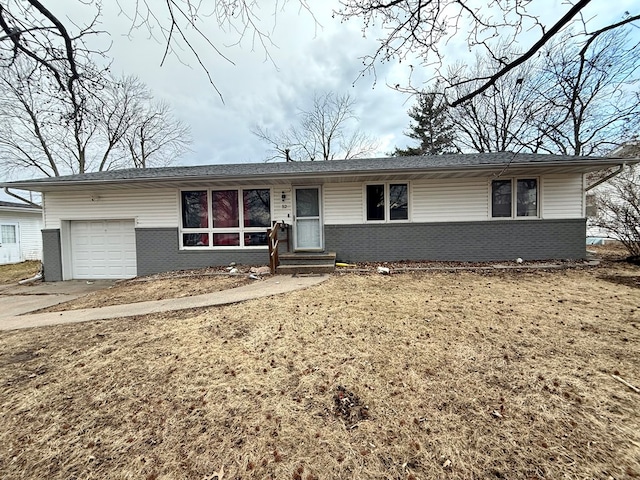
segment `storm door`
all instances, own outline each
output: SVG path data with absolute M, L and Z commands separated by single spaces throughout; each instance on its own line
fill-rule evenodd
M 320 193 L 320 187 L 295 187 L 295 198 L 294 240 L 295 250 L 322 250 L 323 246 Z

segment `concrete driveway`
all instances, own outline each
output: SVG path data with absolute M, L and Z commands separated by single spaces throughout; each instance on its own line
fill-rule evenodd
M 61 282 L 41 282 L 30 285 L 23 285 L 13 284 L 0 286 L 0 321 L 9 318 L 77 298 L 90 292 L 110 287 L 116 282 L 112 280 L 99 280 L 93 281 L 73 280 Z

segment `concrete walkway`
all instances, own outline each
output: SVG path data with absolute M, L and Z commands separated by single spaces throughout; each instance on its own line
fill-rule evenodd
M 321 283 L 328 279 L 330 275 L 297 276 L 293 275 L 277 275 L 240 287 L 201 295 L 156 301 L 151 301 L 89 309 L 71 310 L 63 312 L 56 312 L 10 316 L 0 319 L 0 330 L 10 330 L 52 325 L 118 318 L 180 310 L 230 304 L 289 292 L 304 289 Z

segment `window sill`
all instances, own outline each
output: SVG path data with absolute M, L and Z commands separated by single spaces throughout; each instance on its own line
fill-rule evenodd
M 370 220 L 366 220 L 365 219 L 364 224 L 395 224 L 412 223 L 411 220 L 405 219 L 401 220 L 382 220 L 378 221 Z
M 258 246 L 217 246 L 213 247 L 209 246 L 195 247 L 180 247 L 178 251 L 186 251 L 190 252 L 207 251 L 230 250 L 262 250 L 267 251 L 269 246 L 263 245 Z

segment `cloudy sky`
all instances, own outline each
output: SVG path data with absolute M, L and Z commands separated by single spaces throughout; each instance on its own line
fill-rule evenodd
M 337 0 L 328 0 L 312 3 L 312 15 L 299 9 L 297 1 L 292 0 L 274 17 L 273 0 L 258 1 L 264 10 L 256 10 L 260 28 L 272 32 L 273 45 L 268 47 L 272 60 L 265 59 L 265 50 L 259 45 L 253 45 L 250 37 L 244 37 L 239 45 L 230 46 L 239 36 L 220 28 L 212 16 L 200 25 L 202 31 L 233 63 L 225 61 L 202 41 L 194 43 L 224 99 L 224 103 L 194 59 L 186 50 L 170 57 L 160 66 L 164 45 L 160 38 L 153 40 L 145 28 L 130 31 L 131 21 L 126 15 L 134 10 L 121 12 L 110 3 L 104 6 L 101 29 L 110 33 L 112 66 L 114 73 L 135 74 L 151 88 L 156 96 L 169 102 L 178 118 L 190 125 L 193 136 L 192 152 L 177 160 L 178 164 L 239 163 L 264 161 L 267 156 L 267 146 L 252 134 L 251 130 L 257 125 L 273 130 L 285 128 L 294 123 L 300 110 L 308 109 L 314 93 L 350 93 L 355 100 L 361 129 L 379 140 L 379 154 L 391 151 L 397 146 L 404 146 L 410 141 L 402 134 L 410 121 L 406 111 L 413 104 L 413 99 L 386 86 L 406 83 L 409 73 L 408 62 L 377 65 L 377 79 L 368 74 L 358 79 L 362 66 L 361 57 L 374 52 L 377 45 L 374 34 L 365 39 L 358 21 L 342 22 L 332 16 L 333 9 L 340 7 Z M 555 20 L 569 8 L 564 0 L 541 0 L 539 14 Z M 621 5 L 613 11 L 599 11 L 593 6 L 587 13 L 598 24 L 615 19 L 623 12 L 625 2 L 631 7 L 635 0 L 620 0 Z M 445 46 L 445 58 L 451 62 L 470 55 L 461 37 Z M 78 14 L 79 0 L 64 0 L 66 15 Z M 155 12 L 165 16 L 166 9 L 160 3 Z M 529 37 L 531 42 L 536 41 L 537 35 Z M 607 6 L 599 1 L 599 8 Z
M 191 55 L 185 51 L 167 58 L 164 65 L 160 67 L 164 45 L 150 38 L 145 28 L 132 32 L 128 37 L 114 32 L 127 32 L 130 22 L 125 16 L 105 11 L 102 27 L 111 33 L 113 44 L 109 53 L 113 58 L 112 70 L 117 73 L 135 74 L 151 87 L 156 96 L 170 102 L 177 116 L 189 124 L 193 135 L 193 150 L 178 161 L 183 164 L 260 162 L 267 158 L 267 146 L 250 132 L 257 125 L 273 130 L 285 128 L 295 122 L 300 109 L 308 109 L 314 93 L 334 92 L 338 94 L 350 93 L 355 100 L 361 129 L 379 139 L 381 152 L 392 151 L 394 146 L 404 141 L 402 133 L 409 120 L 405 112 L 411 105 L 406 96 L 388 88 L 385 83 L 397 83 L 407 78 L 406 68 L 388 64 L 378 69 L 378 82 L 368 75 L 356 81 L 363 65 L 359 57 L 374 51 L 376 40 L 363 38 L 359 24 L 352 22 L 342 24 L 330 14 L 338 2 L 325 1 L 313 7 L 313 15 L 298 9 L 296 2 L 292 2 L 274 18 L 272 8 L 257 12 L 261 19 L 260 27 L 272 31 L 273 45 L 267 47 L 272 60 L 265 59 L 265 52 L 261 45 L 252 45 L 252 37 L 245 37 L 240 45 L 224 48 L 238 36 L 220 30 L 213 20 L 201 28 L 234 64 L 224 60 L 202 42 L 197 42 L 198 50 L 224 100 L 207 81 L 206 75 Z M 269 6 L 273 2 L 260 2 Z
M 296 122 L 299 111 L 309 108 L 314 93 L 349 93 L 355 99 L 360 128 L 379 140 L 379 155 L 392 151 L 395 146 L 405 147 L 409 141 L 403 134 L 409 122 L 406 111 L 413 104 L 413 99 L 386 86 L 406 83 L 409 73 L 408 62 L 377 65 L 377 79 L 368 74 L 358 79 L 362 66 L 361 56 L 373 53 L 377 45 L 374 32 L 364 38 L 359 21 L 341 22 L 331 14 L 339 5 L 338 0 L 312 1 L 312 15 L 298 8 L 298 0 L 291 0 L 274 16 L 273 6 L 277 0 L 259 0 L 262 10 L 254 10 L 260 29 L 272 32 L 273 45 L 267 47 L 272 60 L 265 59 L 265 51 L 259 44 L 254 45 L 250 36 L 243 38 L 239 45 L 231 45 L 239 36 L 220 27 L 213 16 L 203 18 L 199 26 L 207 36 L 233 63 L 224 60 L 202 41 L 195 40 L 194 44 L 223 98 L 223 102 L 193 57 L 187 50 L 169 56 L 161 67 L 164 44 L 157 28 L 153 32 L 156 38 L 151 38 L 147 28 L 131 29 L 131 15 L 136 2 L 121 0 L 125 13 L 117 7 L 118 2 L 104 2 L 100 29 L 108 33 L 97 40 L 102 46 L 111 42 L 109 53 L 114 74 L 135 74 L 151 88 L 155 96 L 170 103 L 177 117 L 189 125 L 193 136 L 192 152 L 177 160 L 174 164 L 240 163 L 265 161 L 268 147 L 250 132 L 257 125 L 273 130 L 283 129 Z M 585 12 L 595 26 L 617 20 L 626 9 L 632 9 L 637 0 L 617 0 L 615 9 L 607 8 L 607 2 L 594 2 Z M 78 0 L 57 0 L 51 8 L 59 16 L 79 23 L 92 16 L 95 6 Z M 538 0 L 536 13 L 552 23 L 570 7 L 565 0 Z M 469 58 L 469 53 L 463 38 L 454 38 L 442 50 L 448 62 Z M 166 18 L 166 8 L 161 0 L 147 0 L 155 14 Z M 537 40 L 537 33 L 524 38 L 525 43 Z M 413 75 L 430 76 L 423 69 Z

